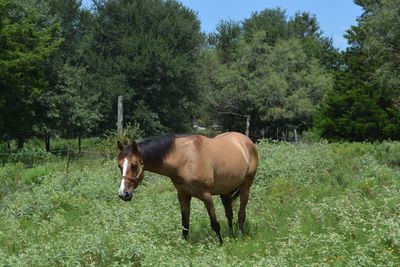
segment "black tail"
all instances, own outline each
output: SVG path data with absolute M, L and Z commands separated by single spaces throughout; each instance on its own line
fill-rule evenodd
M 239 195 L 240 191 L 240 189 L 238 188 L 233 191 L 232 192 L 231 196 L 229 197 L 222 195 L 220 195 L 221 200 L 224 205 L 229 204 L 231 204 L 235 198 L 236 199 Z
M 235 199 L 239 196 L 240 192 L 240 188 L 238 187 L 233 193 L 231 198 L 232 198 L 233 201 Z

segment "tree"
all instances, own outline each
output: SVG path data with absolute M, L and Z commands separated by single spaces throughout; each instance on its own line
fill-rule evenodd
M 244 20 L 243 25 L 244 38 L 249 43 L 253 37 L 257 36 L 260 31 L 264 31 L 264 42 L 270 45 L 274 45 L 279 39 L 287 37 L 287 19 L 285 10 L 279 8 L 275 9 L 266 9 L 260 12 L 254 12 L 249 19 Z
M 353 27 L 348 31 L 346 36 L 351 46 L 344 54 L 344 63 L 337 75 L 334 90 L 328 94 L 324 105 L 322 105 L 316 120 L 316 126 L 324 137 L 333 140 L 348 140 L 352 141 L 398 139 L 400 138 L 400 115 L 399 111 L 400 81 L 399 77 L 400 55 L 398 48 L 400 44 L 400 32 L 397 26 L 400 19 L 400 9 L 398 1 L 379 1 L 375 0 L 367 1 L 356 1 L 365 11 L 358 20 L 358 25 Z
M 194 12 L 184 7 L 176 1 L 146 0 L 123 0 L 116 1 L 96 2 L 96 25 L 89 51 L 86 56 L 89 66 L 88 71 L 96 82 L 95 86 L 101 92 L 105 107 L 111 107 L 104 116 L 106 125 L 103 127 L 110 128 L 115 126 L 116 100 L 118 95 L 124 95 L 125 109 L 125 121 L 137 121 L 148 135 L 166 131 L 186 131 L 191 124 L 194 104 L 198 97 L 198 88 L 196 82 L 196 66 L 204 40 L 200 30 L 200 24 Z
M 274 47 L 262 42 L 258 42 L 255 38 L 252 43 L 242 49 L 243 53 L 237 63 L 233 65 L 228 69 L 222 67 L 215 77 L 217 85 L 221 88 L 217 94 L 215 106 L 220 114 L 236 114 L 251 115 L 253 123 L 253 131 L 259 132 L 268 128 L 267 136 L 277 137 L 277 132 L 295 128 L 301 131 L 311 127 L 313 113 L 325 94 L 332 87 L 332 80 L 330 75 L 319 63 L 317 59 L 309 59 L 302 48 L 300 41 L 295 39 L 278 41 Z M 243 128 L 244 120 L 240 120 L 242 130 Z M 230 119 L 229 124 L 235 125 Z M 261 36 L 260 41 L 265 37 Z
M 22 147 L 25 140 L 31 135 L 38 105 L 38 99 L 47 85 L 44 75 L 44 63 L 58 47 L 60 42 L 59 35 L 59 24 L 49 24 L 41 20 L 32 9 L 26 8 L 17 1 L 7 0 L 0 0 L 0 89 L 0 129 L 2 133 L 7 134 L 10 138 L 14 138 L 18 140 L 18 146 Z
M 48 102 L 54 95 L 63 94 L 59 89 L 62 85 L 65 79 L 61 76 L 65 71 L 65 65 L 79 69 L 84 67 L 85 63 L 82 59 L 82 46 L 87 38 L 92 21 L 93 15 L 87 10 L 81 8 L 81 0 L 75 0 L 58 1 L 54 0 L 22 0 L 20 2 L 22 7 L 27 10 L 32 10 L 37 18 L 44 26 L 51 25 L 59 25 L 59 45 L 56 53 L 52 53 L 42 64 L 43 79 L 46 85 L 38 96 L 34 112 L 35 116 L 33 124 L 33 130 L 28 135 L 34 134 L 44 139 L 46 150 L 50 150 L 50 138 L 55 135 L 67 134 L 60 129 L 60 122 L 54 112 L 55 103 Z M 63 135 L 63 137 L 72 137 L 67 135 Z M 97 95 L 94 91 L 91 95 Z M 83 90 L 89 91 L 87 87 Z
M 287 30 L 288 38 L 295 38 L 300 39 L 305 52 L 309 58 L 315 58 L 319 60 L 320 64 L 333 73 L 338 69 L 340 58 L 340 54 L 338 50 L 333 47 L 333 43 L 331 38 L 324 37 L 319 25 L 316 17 L 307 12 L 297 12 L 294 17 L 288 20 L 287 26 Z
M 61 1 L 57 0 L 40 0 L 48 3 L 49 9 L 49 16 L 53 16 L 60 25 L 61 27 L 61 35 L 64 41 L 61 44 L 60 51 L 57 55 L 58 60 L 62 68 L 65 63 L 77 66 L 82 64 L 82 54 L 80 45 L 84 38 L 89 34 L 92 25 L 93 15 L 88 10 L 82 9 L 82 0 L 65 0 Z
M 46 145 L 46 149 L 50 151 L 50 136 L 57 134 L 67 137 L 78 137 L 79 151 L 81 150 L 81 138 L 91 133 L 99 124 L 102 118 L 100 111 L 101 107 L 99 99 L 99 94 L 93 96 L 86 88 L 88 87 L 86 73 L 84 68 L 75 67 L 65 64 L 58 75 L 59 81 L 55 91 L 50 91 L 42 97 L 42 107 L 44 107 L 44 121 L 38 124 L 38 133 L 45 137 Z
M 400 111 L 398 104 L 400 97 L 400 30 L 398 26 L 400 18 L 400 3 L 398 0 L 392 1 L 385 0 L 379 1 L 359 1 L 355 2 L 364 8 L 363 16 L 359 20 L 358 31 L 357 27 L 353 27 L 354 32 L 348 31 L 348 38 L 351 43 L 360 43 L 362 47 L 363 52 L 367 55 L 370 62 L 374 61 L 376 67 L 372 74 L 377 87 L 381 89 L 389 99 L 390 105 L 398 111 Z
M 216 30 L 217 32 L 209 36 L 209 42 L 214 46 L 219 57 L 223 63 L 229 64 L 235 60 L 238 53 L 239 43 L 241 36 L 241 27 L 239 23 L 231 20 L 227 21 L 221 21 L 217 26 Z
M 320 60 L 325 58 L 321 55 L 329 52 L 336 53 L 330 44 L 322 35 L 315 17 L 307 13 L 297 13 L 294 18 L 287 19 L 284 11 L 280 9 L 266 10 L 254 14 L 248 19 L 244 21 L 242 29 L 233 31 L 238 25 L 231 22 L 221 24 L 218 28 L 219 32 L 211 37 L 218 39 L 213 41 L 216 45 L 215 55 L 220 59 L 217 65 L 210 55 L 208 59 L 214 61 L 209 63 L 216 65 L 214 72 L 207 71 L 205 75 L 208 79 L 208 110 L 225 130 L 233 130 L 244 131 L 246 122 L 246 115 L 251 117 L 251 130 L 253 137 L 264 136 L 275 138 L 280 138 L 282 132 L 287 135 L 288 130 L 297 129 L 301 131 L 311 127 L 314 113 L 326 93 L 332 86 L 332 78 L 331 73 L 334 64 L 322 64 Z

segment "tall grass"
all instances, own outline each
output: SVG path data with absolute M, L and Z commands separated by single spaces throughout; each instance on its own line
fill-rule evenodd
M 68 177 L 65 172 L 65 161 L 60 160 L 25 169 L 23 165 L 6 165 L 0 168 L 0 181 L 2 196 L 0 200 L 0 266 L 42 266 L 55 265 L 78 266 L 296 266 L 314 265 L 319 266 L 400 266 L 400 172 L 398 166 L 400 155 L 400 144 L 389 142 L 381 144 L 294 144 L 267 142 L 262 142 L 258 145 L 260 156 L 260 163 L 255 183 L 252 189 L 248 206 L 247 222 L 245 226 L 246 234 L 243 238 L 229 238 L 223 209 L 219 199 L 215 198 L 217 213 L 226 242 L 221 246 L 210 227 L 206 211 L 201 201 L 193 200 L 192 205 L 190 238 L 188 242 L 181 240 L 180 211 L 175 189 L 167 178 L 148 173 L 143 184 L 136 191 L 131 203 L 121 202 L 117 196 L 119 180 L 115 162 L 100 160 L 73 162 Z
M 77 138 L 72 139 L 56 138 L 51 138 L 51 151 L 63 150 L 67 150 L 69 148 L 72 150 L 78 150 L 79 143 Z M 33 138 L 28 140 L 24 144 L 24 150 L 31 150 L 36 151 L 41 150 L 45 150 L 44 141 L 41 139 Z M 101 138 L 81 138 L 81 150 L 91 150 L 96 147 L 97 143 L 101 142 Z M 17 144 L 14 140 L 10 142 L 10 147 L 9 149 L 6 142 L 0 142 L 0 153 L 14 152 L 18 152 Z

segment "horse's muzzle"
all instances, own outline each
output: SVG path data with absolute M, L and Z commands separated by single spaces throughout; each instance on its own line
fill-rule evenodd
M 132 198 L 133 194 L 127 193 L 129 192 L 124 192 L 123 194 L 119 194 L 119 196 L 122 200 L 126 201 L 130 201 Z

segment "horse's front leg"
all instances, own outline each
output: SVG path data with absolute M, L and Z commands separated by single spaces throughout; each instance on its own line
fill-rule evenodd
M 188 238 L 189 229 L 190 211 L 190 206 L 191 198 L 193 198 L 185 193 L 185 192 L 178 190 L 178 197 L 181 209 L 182 219 L 182 236 L 186 241 Z

